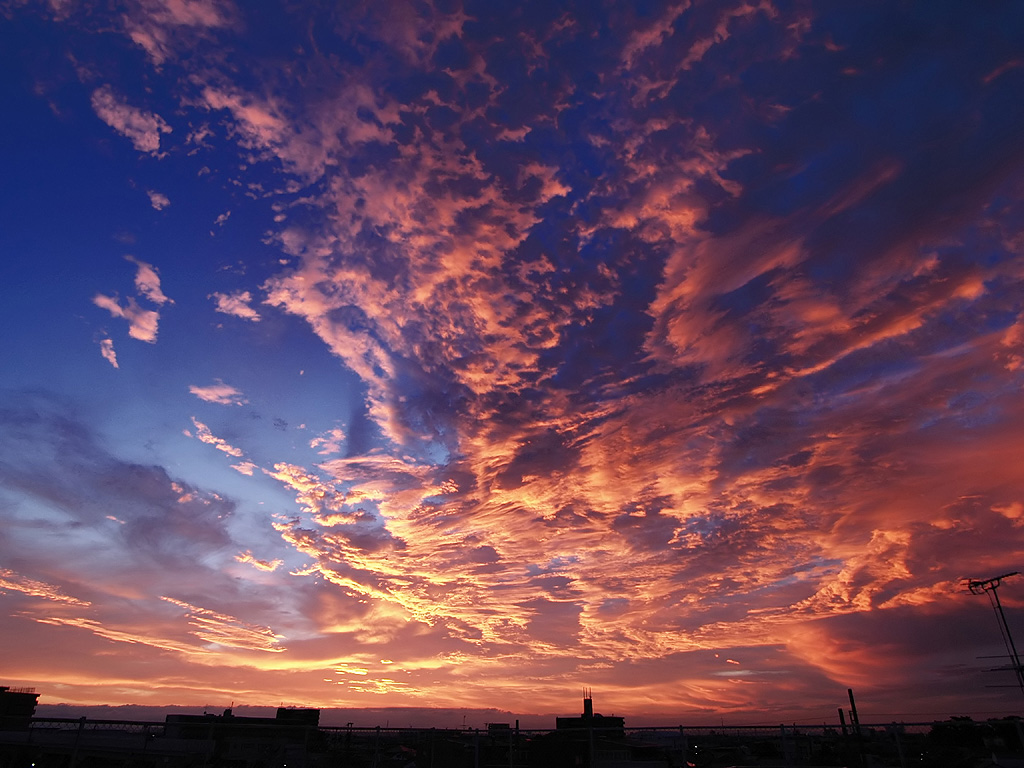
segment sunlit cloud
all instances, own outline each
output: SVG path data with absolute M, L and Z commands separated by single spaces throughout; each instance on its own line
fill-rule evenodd
M 64 594 L 60 588 L 44 582 L 22 576 L 9 569 L 0 568 L 0 590 L 8 590 L 32 597 L 36 597 L 65 604 L 84 607 L 89 606 L 89 602 Z
M 283 563 L 282 559 L 269 560 L 262 560 L 255 557 L 249 550 L 245 552 L 235 556 L 236 561 L 245 564 L 249 564 L 261 571 L 272 572 L 278 569 Z
M 318 454 L 327 455 L 338 453 L 341 449 L 341 445 L 345 438 L 344 432 L 339 428 L 334 428 L 310 441 L 310 447 L 317 450 Z
M 250 306 L 253 299 L 252 294 L 248 291 L 241 291 L 231 294 L 215 292 L 209 296 L 215 300 L 217 312 L 230 315 L 255 322 L 261 321 L 260 315 Z
M 196 430 L 195 437 L 202 442 L 213 446 L 217 449 L 233 457 L 241 457 L 244 452 L 240 449 L 232 446 L 225 440 L 212 434 L 209 427 L 194 417 L 191 418 Z M 191 435 L 186 429 L 186 435 L 191 437 Z
M 129 324 L 129 335 L 133 338 L 151 343 L 156 343 L 159 320 L 159 311 L 141 307 L 135 297 L 127 297 L 123 303 L 118 295 L 109 296 L 99 293 L 92 298 L 94 305 L 107 310 L 113 317 L 127 320 Z M 155 267 L 131 256 L 125 256 L 126 260 L 136 265 L 135 287 L 141 297 L 159 306 L 168 303 L 174 304 L 161 290 L 159 275 Z M 109 347 L 111 356 L 113 356 L 112 342 Z M 111 360 L 104 354 L 105 359 Z
M 281 637 L 272 632 L 269 628 L 257 626 L 244 622 L 235 617 L 192 605 L 186 602 L 166 596 L 160 598 L 185 610 L 191 629 L 191 633 L 205 642 L 225 646 L 278 653 L 286 650 L 280 643 Z
M 159 152 L 162 134 L 171 132 L 171 127 L 157 114 L 131 106 L 109 86 L 103 86 L 92 93 L 92 106 L 97 115 L 112 128 L 130 141 L 138 151 L 153 154 Z
M 170 206 L 170 201 L 167 196 L 159 192 L 152 190 L 147 190 L 147 194 L 154 209 L 160 211 Z
M 129 335 L 133 338 L 155 344 L 157 337 L 159 315 L 158 311 L 141 308 L 134 297 L 128 297 L 123 304 L 117 295 L 109 296 L 102 294 L 96 294 L 93 298 L 93 304 L 108 311 L 112 317 L 126 319 L 129 324 Z
M 154 0 L 137 0 L 128 5 L 126 13 L 121 17 L 125 30 L 132 41 L 146 51 L 153 63 L 158 67 L 174 56 L 180 48 L 194 43 L 197 36 L 201 36 L 205 30 L 215 29 L 229 25 L 234 15 L 233 5 L 227 0 L 171 0 L 165 3 Z
M 188 390 L 202 401 L 225 405 L 242 405 L 248 402 L 241 391 L 230 385 L 226 384 L 218 379 L 215 384 L 206 386 L 190 385 Z
M 157 269 L 153 266 L 131 256 L 126 256 L 126 260 L 136 265 L 137 269 L 135 280 L 135 286 L 139 294 L 158 306 L 168 303 L 175 303 L 161 291 L 160 279 Z
M 115 642 L 151 646 L 162 650 L 178 652 L 184 655 L 201 654 L 202 650 L 193 648 L 187 644 L 145 634 L 122 630 L 114 627 L 106 626 L 96 620 L 83 617 L 42 617 L 34 619 L 39 623 L 78 628 L 86 630 L 102 638 Z
M 101 353 L 102 357 L 110 363 L 115 369 L 119 367 L 112 339 L 106 338 L 100 340 Z
M 70 403 L 1 408 L 0 505 L 7 520 L 0 553 L 56 593 L 89 597 L 89 617 L 9 576 L 24 624 L 203 665 L 166 672 L 267 698 L 288 671 L 295 695 L 312 703 L 489 704 L 560 712 L 583 678 L 623 705 L 667 712 L 830 712 L 852 684 L 877 711 L 897 712 L 933 698 L 955 708 L 972 661 L 1000 638 L 967 638 L 970 612 L 988 607 L 959 593 L 964 575 L 1009 572 L 1024 549 L 1024 470 L 1018 462 L 1024 346 L 1021 189 L 1018 25 L 1000 9 L 973 7 L 926 19 L 905 8 L 832 9 L 745 1 L 500 12 L 417 3 L 251 10 L 215 0 L 142 1 L 109 15 L 64 9 L 57 26 L 68 41 L 101 33 L 128 44 L 100 63 L 87 42 L 75 42 L 76 81 L 98 117 L 78 150 L 100 145 L 129 202 L 146 189 L 152 207 L 102 227 L 137 252 L 132 289 L 108 266 L 62 261 L 76 281 L 65 293 L 127 322 L 131 338 L 161 343 L 114 377 L 92 350 L 80 376 L 55 376 L 25 351 L 20 364 Z M 93 325 L 104 361 L 119 366 L 109 332 Z M 179 429 L 197 399 L 223 408 Z M 912 39 L 874 32 L 911 26 L 928 31 Z M 40 614 L 32 599 L 68 612 Z

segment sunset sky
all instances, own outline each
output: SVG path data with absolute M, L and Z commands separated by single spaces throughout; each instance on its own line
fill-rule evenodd
M 605 712 L 777 722 L 779 716 L 834 719 L 852 686 L 864 719 L 1021 711 L 1024 698 L 991 656 L 1005 652 L 989 600 L 967 593 L 962 582 L 1024 568 L 1024 2 L 596 1 L 401 0 L 233 3 L 228 0 L 0 0 L 0 648 L 0 684 L 36 686 L 46 703 L 496 707 L 518 712 L 577 712 L 584 684 Z M 999 594 L 1024 642 L 1024 576 L 1005 580 Z

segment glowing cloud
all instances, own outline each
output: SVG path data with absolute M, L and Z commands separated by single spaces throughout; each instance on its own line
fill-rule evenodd
M 100 340 L 101 354 L 115 369 L 119 367 L 112 339 L 106 338 Z
M 218 379 L 215 384 L 204 387 L 190 384 L 189 390 L 193 395 L 206 402 L 228 405 L 242 405 L 248 402 L 242 392 Z
M 259 570 L 267 572 L 272 572 L 276 570 L 283 564 L 283 560 L 279 559 L 271 560 L 262 560 L 255 557 L 249 550 L 245 552 L 235 556 L 236 561 L 246 564 L 250 564 Z
M 108 311 L 113 317 L 125 319 L 129 324 L 129 335 L 133 338 L 151 343 L 156 343 L 159 318 L 158 311 L 141 308 L 133 297 L 129 297 L 123 307 L 118 296 L 109 296 L 98 294 L 93 297 L 93 303 L 97 306 Z
M 130 643 L 155 678 L 192 682 L 209 700 L 241 690 L 262 701 L 287 693 L 310 704 L 439 704 L 563 710 L 583 677 L 620 706 L 686 714 L 831 716 L 849 684 L 875 713 L 958 709 L 975 657 L 999 652 L 999 637 L 973 632 L 971 616 L 989 607 L 956 591 L 965 574 L 1006 573 L 1024 556 L 1024 466 L 1018 460 L 1024 424 L 1024 204 L 1023 16 L 999 4 L 946 4 L 935 14 L 909 4 L 777 4 L 752 0 L 502 8 L 417 2 L 242 5 L 216 0 L 129 0 L 115 13 L 68 3 L 57 18 L 16 2 L 7 15 L 31 20 L 33 35 L 8 34 L 13 84 L 35 82 L 40 136 L 64 129 L 65 154 L 22 141 L 8 166 L 19 187 L 66 178 L 81 216 L 58 228 L 18 195 L 9 200 L 16 267 L 3 306 L 16 324 L 0 374 L 0 561 L 39 579 L 41 587 L 8 575 L 9 618 L 33 638 L 11 669 L 38 670 L 37 650 L 78 638 L 90 651 L 56 663 L 110 689 L 143 666 L 103 651 L 106 641 Z M 95 356 L 117 366 L 107 313 L 150 344 L 115 376 Z M 105 172 L 95 190 L 56 164 L 67 155 Z M 971 711 L 999 710 L 1007 701 L 978 684 Z M 85 335 L 53 307 L 87 306 Z M 65 56 L 33 55 L 41 29 Z M 42 593 L 88 596 L 90 613 Z M 83 98 L 101 120 L 71 121 Z M 139 256 L 109 259 L 111 237 Z
M 180 600 L 163 596 L 162 599 L 185 610 L 189 623 L 193 627 L 191 633 L 205 642 L 224 646 L 277 653 L 283 652 L 287 649 L 280 645 L 281 637 L 268 628 L 253 625 L 242 621 L 235 617 L 192 605 Z
M 170 206 L 170 202 L 169 198 L 161 193 L 151 190 L 147 190 L 147 194 L 154 209 L 160 211 Z
M 320 455 L 329 455 L 341 451 L 341 445 L 345 438 L 344 432 L 339 428 L 334 428 L 310 441 L 310 447 L 317 450 Z
M 0 568 L 0 590 L 9 590 L 29 596 L 74 606 L 88 607 L 90 603 L 64 594 L 59 587 L 37 580 L 21 576 L 10 569 Z
M 158 306 L 168 303 L 175 303 L 164 294 L 161 289 L 159 273 L 155 267 L 131 256 L 126 256 L 125 259 L 136 265 L 137 269 L 135 280 L 136 290 L 147 299 Z
M 92 93 L 92 106 L 97 115 L 114 130 L 130 140 L 138 151 L 156 154 L 160 151 L 161 134 L 170 133 L 172 129 L 159 115 L 130 106 L 123 98 L 116 94 L 110 86 L 103 86 Z
M 239 291 L 232 294 L 227 294 L 216 292 L 209 295 L 215 300 L 217 312 L 230 315 L 254 322 L 260 321 L 260 315 L 250 306 L 253 298 L 249 291 Z
M 243 456 L 243 451 L 230 445 L 225 440 L 214 435 L 206 425 L 192 417 L 192 421 L 196 429 L 196 438 L 202 442 L 213 446 L 217 449 L 229 455 L 237 458 Z M 188 430 L 185 435 L 189 435 Z

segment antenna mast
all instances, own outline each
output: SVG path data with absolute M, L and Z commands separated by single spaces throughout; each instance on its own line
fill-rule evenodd
M 1011 664 L 1016 676 L 1018 685 L 1024 694 L 1024 671 L 1013 640 L 997 591 L 1003 579 L 1013 576 L 1019 575 L 1019 572 L 1010 572 L 985 580 L 967 580 L 967 588 L 973 594 L 978 595 L 987 593 L 999 623 L 1000 630 Z

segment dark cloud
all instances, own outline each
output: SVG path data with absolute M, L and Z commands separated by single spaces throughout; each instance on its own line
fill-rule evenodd
M 63 525 L 86 528 L 107 527 L 112 551 L 124 547 L 136 565 L 154 557 L 168 565 L 189 563 L 192 557 L 230 545 L 231 540 L 224 526 L 236 507 L 231 501 L 171 478 L 163 467 L 126 463 L 111 455 L 70 403 L 43 392 L 6 392 L 4 409 L 0 410 L 0 427 L 3 431 L 0 483 L 6 491 L 23 498 L 24 514 L 47 510 L 56 513 Z M 44 525 L 45 514 L 37 518 L 36 526 Z M 118 525 L 104 522 L 116 518 Z

